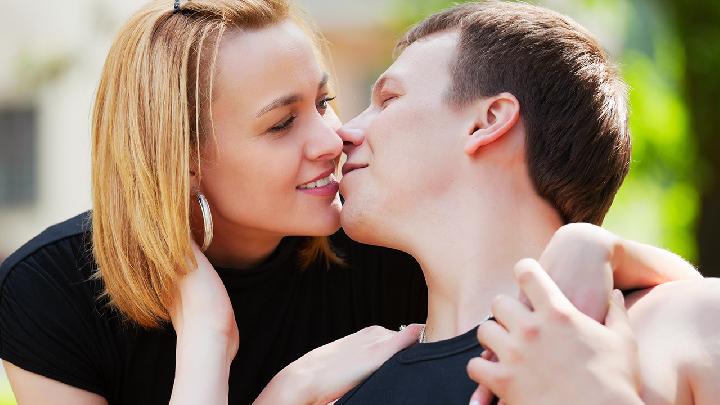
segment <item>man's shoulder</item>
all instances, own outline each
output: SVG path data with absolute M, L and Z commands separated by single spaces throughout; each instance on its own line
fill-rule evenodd
M 39 255 L 47 251 L 61 243 L 66 242 L 70 239 L 77 244 L 89 239 L 90 233 L 90 212 L 87 211 L 49 227 L 39 234 L 24 244 L 0 264 L 0 286 L 11 272 L 15 268 L 20 264 L 30 260 Z M 50 253 L 43 255 L 43 260 L 52 260 L 54 255 L 59 255 L 68 254 L 67 250 L 57 249 Z M 78 251 L 85 251 L 83 248 Z
M 673 313 L 689 315 L 701 309 L 706 311 L 708 305 L 712 308 L 716 308 L 720 303 L 720 278 L 699 278 L 698 279 L 682 280 L 668 282 L 649 289 L 638 291 L 627 298 L 632 304 L 629 311 L 639 311 L 636 307 L 643 311 L 654 309 L 658 310 L 663 309 L 668 310 L 673 309 Z
M 656 305 L 660 308 L 674 308 L 670 313 L 674 315 L 672 321 L 678 326 L 689 332 L 689 336 L 693 339 L 695 343 L 707 348 L 709 344 L 720 349 L 720 297 L 720 278 L 705 278 L 701 279 L 685 280 L 672 282 L 656 287 L 657 294 L 648 296 L 649 304 Z M 720 360 L 720 352 L 717 352 L 718 360 Z
M 715 383 L 720 377 L 720 296 L 720 279 L 711 278 L 669 282 L 635 294 L 629 313 L 632 326 L 640 349 L 644 372 L 644 384 L 659 398 L 686 398 L 688 401 L 675 401 L 675 403 L 693 403 L 697 404 L 712 403 L 712 398 L 720 397 L 720 387 Z
M 639 326 L 649 323 L 658 323 L 667 324 L 669 328 L 677 328 L 695 330 L 710 327 L 720 329 L 720 322 L 709 322 L 720 317 L 720 282 L 719 278 L 700 278 L 702 279 L 682 280 L 665 283 L 649 289 L 636 292 L 628 297 L 629 309 L 629 315 Z

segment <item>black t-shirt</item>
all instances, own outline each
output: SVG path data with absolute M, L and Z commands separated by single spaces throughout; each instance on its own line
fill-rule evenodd
M 0 266 L 0 357 L 24 369 L 103 396 L 112 404 L 159 404 L 169 402 L 174 377 L 176 336 L 171 326 L 157 330 L 147 330 L 134 326 L 108 307 L 105 300 L 98 298 L 102 290 L 102 282 L 90 277 L 96 267 L 92 257 L 89 228 L 91 215 L 84 213 L 48 229 L 19 249 Z M 250 403 L 278 371 L 310 350 L 374 324 L 396 330 L 402 324 L 424 321 L 426 315 L 427 291 L 421 269 L 411 257 L 398 251 L 358 244 L 339 231 L 330 240 L 347 265 L 327 268 L 319 264 L 301 270 L 298 265 L 297 248 L 304 238 L 286 237 L 270 258 L 256 268 L 245 270 L 218 270 L 231 298 L 240 334 L 239 351 L 231 366 L 229 399 L 232 404 Z
M 376 404 L 391 405 L 420 404 L 467 405 L 473 392 L 478 385 L 469 378 L 466 371 L 469 360 L 482 354 L 483 350 L 476 337 L 477 327 L 464 334 L 447 340 L 413 345 L 399 352 L 391 358 L 367 379 L 337 401 L 336 405 L 363 405 Z

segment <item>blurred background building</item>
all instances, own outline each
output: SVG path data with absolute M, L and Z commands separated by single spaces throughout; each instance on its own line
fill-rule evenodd
M 572 16 L 594 33 L 617 62 L 631 89 L 631 124 L 634 146 L 632 169 L 604 225 L 621 235 L 671 249 L 695 263 L 707 275 L 720 275 L 720 137 L 720 112 L 718 100 L 720 86 L 720 1 L 624 0 L 543 0 L 535 2 Z M 0 260 L 46 227 L 90 208 L 90 121 L 92 101 L 104 58 L 117 29 L 144 0 L 46 0 L 24 1 L 0 0 L 0 155 Z M 454 3 L 446 0 L 301 0 L 297 3 L 312 16 L 329 41 L 336 77 L 340 116 L 346 120 L 364 108 L 368 101 L 370 85 L 391 61 L 393 44 L 403 30 L 422 17 Z M 0 403 L 14 403 L 6 385 L 0 389 Z

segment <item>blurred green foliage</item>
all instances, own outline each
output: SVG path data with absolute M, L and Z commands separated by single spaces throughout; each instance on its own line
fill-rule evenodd
M 685 66 L 684 49 L 675 30 L 674 20 L 668 17 L 668 10 L 656 2 L 640 0 L 586 0 L 580 1 L 566 0 L 566 11 L 571 17 L 582 20 L 597 14 L 621 15 L 626 29 L 617 33 L 607 32 L 603 35 L 624 35 L 617 40 L 624 46 L 613 56 L 630 88 L 630 124 L 633 140 L 633 158 L 629 175 L 619 192 L 605 222 L 605 226 L 623 236 L 670 249 L 691 261 L 695 261 L 697 257 L 695 230 L 699 207 L 697 172 L 697 149 L 690 131 L 688 111 L 683 92 Z M 396 0 L 393 27 L 400 33 L 419 20 L 434 12 L 459 2 L 444 0 Z M 544 1 L 530 1 L 542 6 Z M 555 0 L 553 6 L 562 2 Z
M 15 399 L 10 387 L 8 380 L 3 379 L 0 383 L 0 405 L 12 405 L 16 404 Z

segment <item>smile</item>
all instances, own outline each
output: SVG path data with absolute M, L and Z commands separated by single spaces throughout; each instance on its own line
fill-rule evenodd
M 330 175 L 326 177 L 319 180 L 306 183 L 299 186 L 297 188 L 302 190 L 320 188 L 320 187 L 324 187 L 331 183 L 335 181 L 334 174 L 330 174 Z

